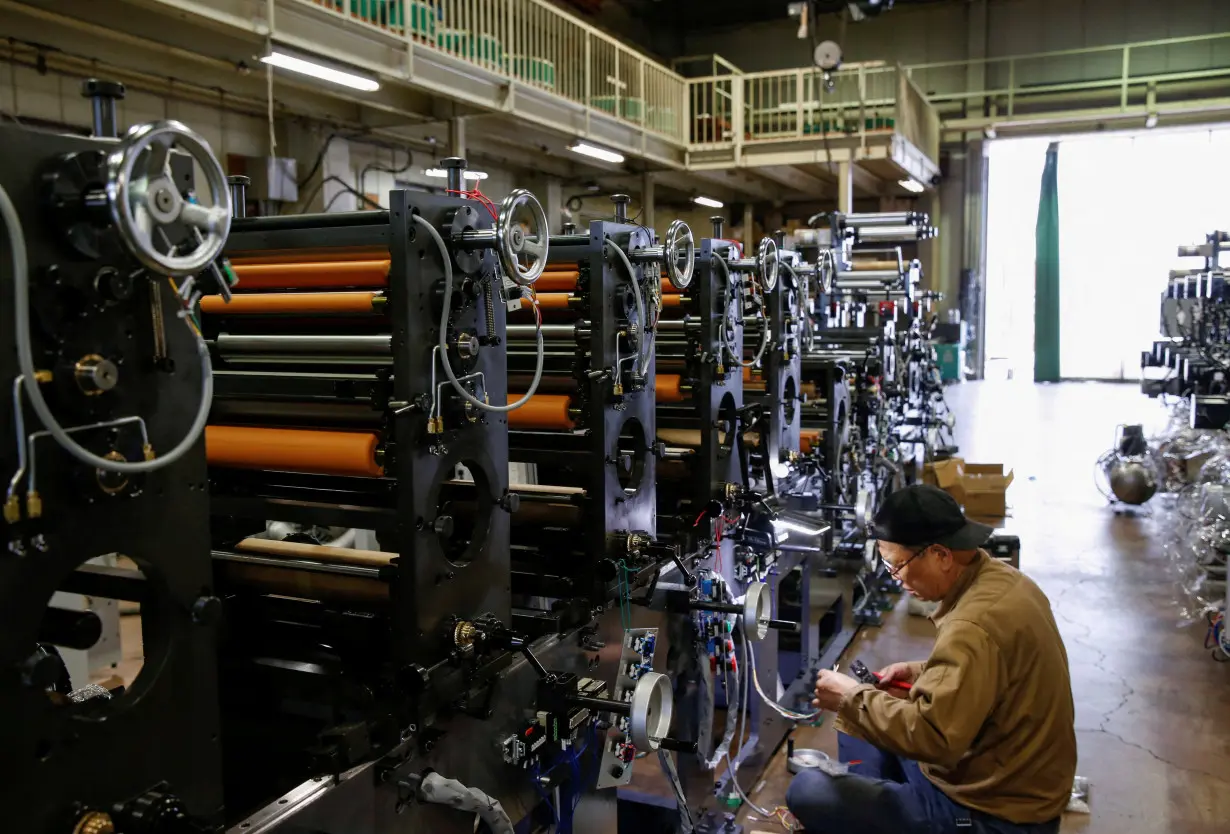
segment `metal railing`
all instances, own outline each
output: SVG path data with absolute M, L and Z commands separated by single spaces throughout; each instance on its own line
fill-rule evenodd
M 578 19 L 541 0 L 300 0 L 329 10 L 358 24 L 374 27 L 412 42 L 414 49 L 431 48 L 525 85 L 536 87 L 671 140 L 685 143 L 685 81 L 681 76 Z
M 939 118 L 919 88 L 900 67 L 864 64 L 831 74 L 827 80 L 823 72 L 809 68 L 764 72 L 715 75 L 687 80 L 690 123 L 688 140 L 693 150 L 712 150 L 724 147 L 774 141 L 860 136 L 882 133 L 901 133 L 934 160 L 938 156 Z
M 1162 87 L 1187 84 L 1196 87 L 1205 82 L 1230 79 L 1230 32 L 1131 43 L 1009 56 L 910 65 L 905 68 L 933 104 L 963 103 L 974 108 L 994 104 L 1002 116 L 1013 117 L 1022 105 L 1032 105 L 1072 94 L 1116 100 L 1121 110 L 1144 103 Z

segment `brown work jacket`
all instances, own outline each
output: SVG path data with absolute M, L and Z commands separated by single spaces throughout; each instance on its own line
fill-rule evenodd
M 1070 798 L 1077 762 L 1073 700 L 1066 651 L 1046 596 L 1033 581 L 1013 568 L 980 552 L 932 616 L 938 635 L 930 657 L 919 664 L 920 672 L 906 699 L 864 684 L 842 698 L 837 728 L 892 753 L 917 761 L 925 776 L 955 802 L 1015 823 L 1041 823 L 1057 818 Z

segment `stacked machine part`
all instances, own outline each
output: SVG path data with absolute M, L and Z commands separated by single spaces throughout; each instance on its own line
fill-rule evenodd
M 0 126 L 5 155 L 0 168 L 0 293 L 5 298 L 0 373 L 13 396 L 0 421 L 6 439 L 0 455 L 9 483 L 4 510 L 6 549 L 0 564 L 0 732 L 8 829 L 21 832 L 134 831 L 190 816 L 208 827 L 224 822 L 216 655 L 219 605 L 211 570 L 205 454 L 201 439 L 212 383 L 208 353 L 185 307 L 201 273 L 203 286 L 221 276 L 209 268 L 225 240 L 231 215 L 224 173 L 205 142 L 178 121 L 136 126 L 124 139 L 56 135 L 16 126 Z M 108 616 L 121 606 L 139 608 L 145 665 L 133 678 L 115 654 L 102 667 L 95 663 L 106 641 L 119 641 L 118 621 Z
M 1230 392 L 1226 380 L 1227 364 L 1230 360 L 1230 294 L 1220 259 L 1224 251 L 1230 247 L 1230 232 L 1210 232 L 1203 244 L 1178 247 L 1178 257 L 1203 259 L 1203 266 L 1171 271 L 1161 300 L 1160 319 L 1160 337 L 1142 356 L 1142 368 L 1165 368 L 1162 379 L 1144 377 L 1142 390 L 1151 396 L 1165 394 L 1189 398 L 1189 424 L 1192 429 L 1221 429 L 1230 421 Z

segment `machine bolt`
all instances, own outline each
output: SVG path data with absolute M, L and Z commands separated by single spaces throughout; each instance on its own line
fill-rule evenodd
M 628 218 L 628 205 L 630 202 L 630 197 L 626 194 L 615 194 L 610 197 L 615 207 L 615 221 L 621 223 L 626 223 Z
M 519 510 L 520 504 L 520 496 L 516 493 L 509 492 L 500 498 L 499 502 L 499 506 L 510 514 L 515 513 Z
M 451 538 L 454 532 L 454 518 L 450 515 L 441 515 L 435 519 L 431 527 L 437 535 L 443 538 Z
M 462 333 L 457 338 L 455 347 L 458 353 L 461 358 L 466 359 L 477 356 L 479 349 L 479 339 L 473 334 Z
M 203 595 L 194 602 L 191 612 L 193 622 L 198 625 L 211 625 L 217 621 L 222 611 L 222 603 L 218 597 L 210 595 Z
M 74 367 L 74 374 L 79 387 L 88 396 L 94 396 L 113 389 L 118 382 L 118 369 L 115 363 L 96 354 L 90 354 L 79 360 Z
M 112 267 L 104 267 L 96 273 L 94 281 L 95 291 L 107 302 L 120 302 L 128 300 L 134 292 L 134 281 L 132 273 L 122 273 Z

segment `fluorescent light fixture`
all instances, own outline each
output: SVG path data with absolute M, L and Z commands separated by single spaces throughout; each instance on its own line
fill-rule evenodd
M 487 179 L 489 175 L 487 172 L 468 170 L 464 172 L 464 179 L 478 181 Z M 439 168 L 429 168 L 424 171 L 425 176 L 436 178 L 447 178 L 447 171 Z
M 775 531 L 782 530 L 793 531 L 808 536 L 818 536 L 825 532 L 825 528 L 814 527 L 803 524 L 782 518 L 774 519 L 772 523 Z
M 899 181 L 899 186 L 913 193 L 922 193 L 926 190 L 922 184 L 911 178 L 907 178 Z
M 357 74 L 275 50 L 260 59 L 264 63 L 354 89 L 367 92 L 372 92 L 380 89 L 380 83 L 372 78 Z
M 1156 127 L 1158 123 L 1158 115 L 1155 113 L 1149 113 L 1146 118 L 1145 123 L 1146 129 L 1152 129 Z
M 724 203 L 712 198 L 704 196 L 696 196 L 691 200 L 696 204 L 712 208 L 720 208 L 724 207 Z
M 607 149 L 584 142 L 579 141 L 569 146 L 569 150 L 582 155 L 612 163 L 623 163 L 625 159 L 624 155 Z

